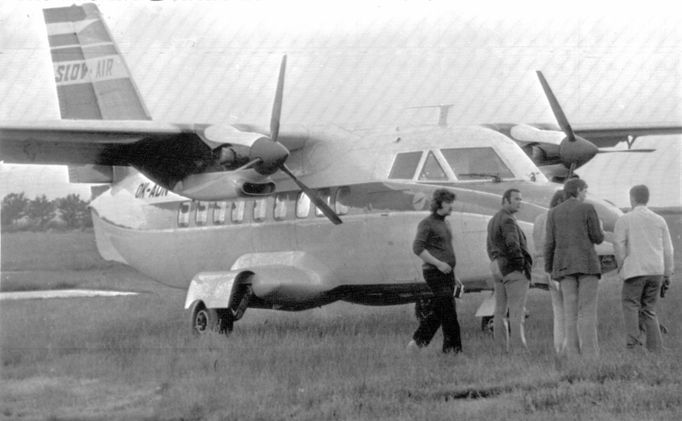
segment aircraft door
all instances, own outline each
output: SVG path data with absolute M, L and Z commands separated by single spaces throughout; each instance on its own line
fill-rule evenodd
M 453 235 L 453 245 L 457 261 L 456 273 L 460 278 L 473 279 L 481 279 L 481 287 L 485 286 L 484 280 L 489 277 L 489 269 L 486 244 L 487 234 L 487 224 L 489 220 L 489 216 L 471 213 L 457 212 L 453 212 L 449 219 Z
M 379 264 L 382 283 L 412 283 L 421 281 L 421 260 L 412 253 L 412 245 L 419 221 L 429 214 L 421 211 L 423 206 L 426 202 L 422 200 L 415 200 L 416 196 L 421 194 L 408 191 L 388 189 L 369 193 L 369 206 L 367 218 L 368 233 L 371 246 L 371 252 Z

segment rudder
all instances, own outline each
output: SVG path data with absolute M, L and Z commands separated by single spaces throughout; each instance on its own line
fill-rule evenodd
M 50 46 L 61 115 L 62 119 L 142 120 L 151 120 L 150 115 L 141 98 L 126 64 L 95 4 L 85 4 L 78 6 L 44 9 L 44 16 Z

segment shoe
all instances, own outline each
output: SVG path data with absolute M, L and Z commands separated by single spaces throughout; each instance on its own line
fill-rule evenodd
M 417 343 L 413 340 L 411 340 L 407 345 L 406 349 L 408 354 L 412 354 L 413 355 L 419 353 L 420 349 L 421 349 Z

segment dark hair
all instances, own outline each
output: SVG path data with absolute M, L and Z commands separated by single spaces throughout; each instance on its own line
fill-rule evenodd
M 554 194 L 550 202 L 549 207 L 550 209 L 555 207 L 565 201 L 566 197 L 566 196 L 563 190 L 557 190 Z
M 578 178 L 573 178 L 566 181 L 564 185 L 563 190 L 566 196 L 566 199 L 573 197 L 577 197 L 579 190 L 584 189 L 588 187 L 587 183 L 583 180 Z
M 635 203 L 640 204 L 646 205 L 649 200 L 649 188 L 645 185 L 635 185 L 630 190 L 630 196 L 634 199 Z
M 502 203 L 504 206 L 505 200 L 510 203 L 511 201 L 511 194 L 515 192 L 520 193 L 520 190 L 519 190 L 515 188 L 510 188 L 503 193 L 502 199 Z
M 434 213 L 441 208 L 443 202 L 451 203 L 451 202 L 455 201 L 456 197 L 455 193 L 445 189 L 439 189 L 434 191 L 433 196 L 431 202 L 431 212 Z

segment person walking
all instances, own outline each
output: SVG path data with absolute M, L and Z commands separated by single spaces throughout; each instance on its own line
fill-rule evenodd
M 462 353 L 462 348 L 459 325 L 456 311 L 455 300 L 453 296 L 455 285 L 462 286 L 461 281 L 456 277 L 454 272 L 456 260 L 452 243 L 452 234 L 450 226 L 445 218 L 451 214 L 456 195 L 445 189 L 439 189 L 434 191 L 431 203 L 431 215 L 426 218 L 419 223 L 416 236 L 413 243 L 413 252 L 423 260 L 422 268 L 424 279 L 435 297 L 429 301 L 430 308 L 426 309 L 425 314 L 408 345 L 408 350 L 413 350 L 425 347 L 429 344 L 439 327 L 443 329 L 443 341 L 442 352 L 447 353 Z
M 647 206 L 649 199 L 649 188 L 644 185 L 635 185 L 630 191 L 631 211 L 621 216 L 616 222 L 614 232 L 615 239 L 614 246 L 620 275 L 623 280 L 622 301 L 626 341 L 626 348 L 633 349 L 640 345 L 640 325 L 645 332 L 646 348 L 652 352 L 660 352 L 662 348 L 661 331 L 655 309 L 659 295 L 663 296 L 662 284 L 668 283 L 674 270 L 673 245 L 668 227 L 664 219 L 650 210 Z
M 553 342 L 556 355 L 561 353 L 565 335 L 564 330 L 564 318 L 563 297 L 561 291 L 559 282 L 551 277 L 551 274 L 545 272 L 545 264 L 544 251 L 546 231 L 546 224 L 548 212 L 540 213 L 535 219 L 533 229 L 533 236 L 535 251 L 533 258 L 533 274 L 542 279 L 546 279 L 551 300 L 553 312 Z M 565 195 L 563 190 L 557 190 L 553 196 L 549 204 L 549 209 L 553 209 L 564 201 Z
M 588 186 L 584 180 L 575 178 L 567 180 L 564 185 L 565 201 L 548 212 L 544 253 L 545 261 L 545 271 L 560 283 L 560 290 L 563 298 L 565 333 L 562 355 L 574 357 L 580 354 L 596 358 L 599 354 L 597 327 L 597 313 L 598 283 L 601 276 L 601 266 L 594 245 L 599 244 L 605 239 L 594 205 L 585 202 Z
M 520 191 L 516 189 L 510 189 L 504 192 L 502 199 L 502 207 L 489 222 L 487 230 L 487 250 L 495 280 L 494 281 L 495 307 L 493 325 L 495 343 L 506 351 L 512 349 L 527 350 L 524 328 L 526 298 L 530 282 L 530 274 L 532 266 L 532 258 L 527 248 L 527 244 L 525 235 L 518 225 L 514 214 L 520 210 L 522 203 L 522 196 Z M 509 314 L 510 333 L 506 327 L 504 320 L 508 310 Z

